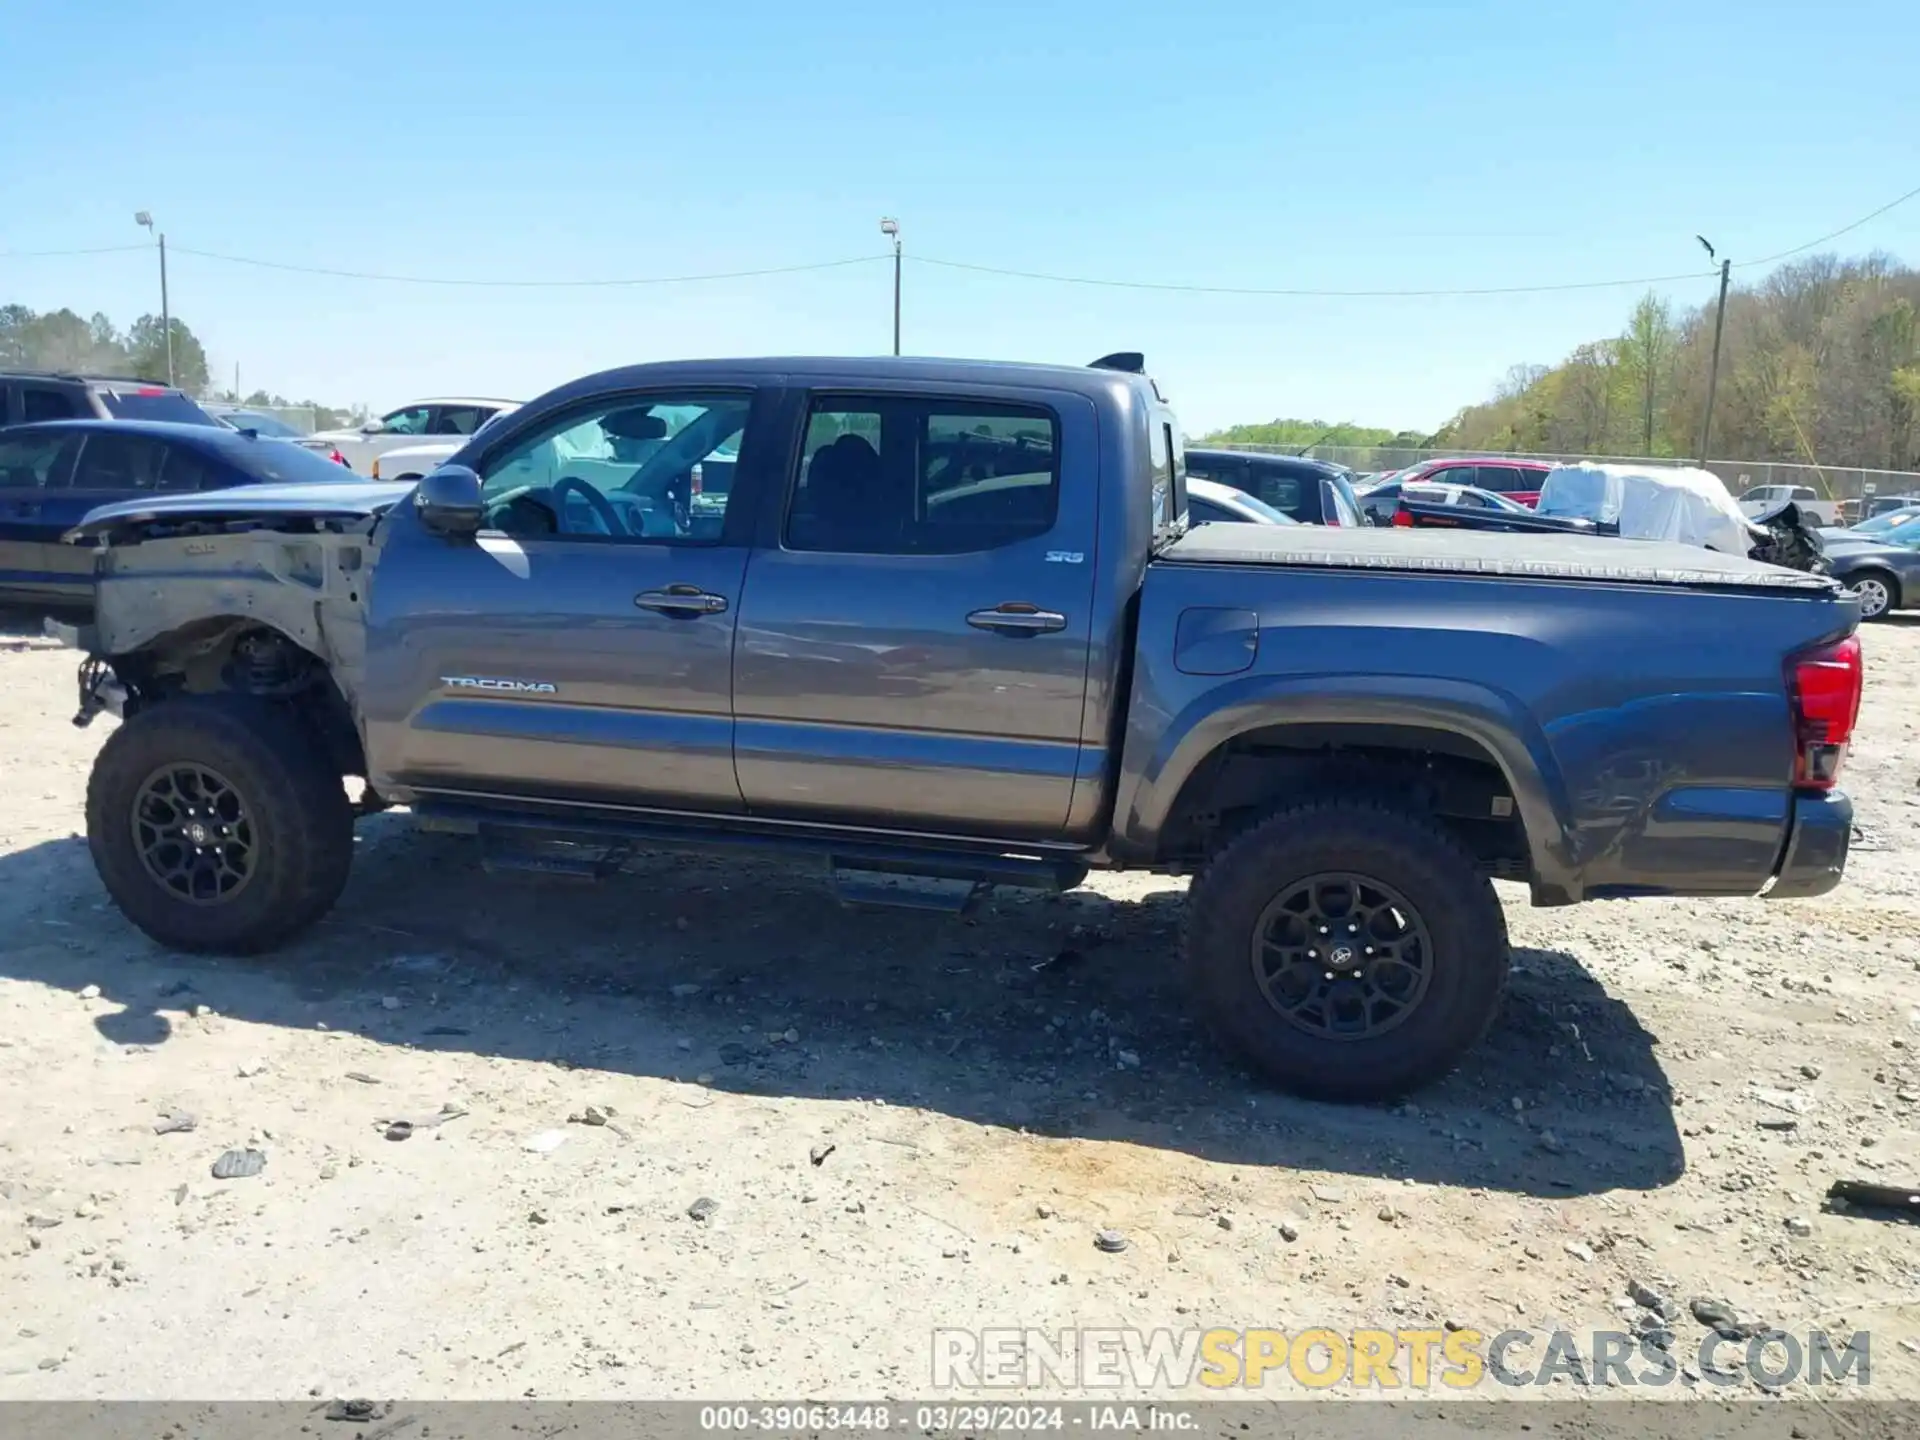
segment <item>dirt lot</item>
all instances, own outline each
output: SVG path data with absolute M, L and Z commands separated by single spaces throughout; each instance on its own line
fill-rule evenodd
M 0 1398 L 926 1396 L 933 1326 L 1470 1326 L 1484 1331 L 1629 1328 L 1636 1282 L 1673 1297 L 1682 1360 L 1703 1334 L 1685 1302 L 1706 1295 L 1791 1332 L 1871 1330 L 1874 1391 L 1920 1398 L 1920 1228 L 1822 1208 L 1832 1178 L 1920 1181 L 1920 625 L 1871 628 L 1867 706 L 1849 779 L 1861 826 L 1845 888 L 1815 903 L 1638 902 L 1534 912 L 1508 890 L 1516 973 L 1504 1019 L 1465 1069 L 1405 1107 L 1345 1109 L 1296 1102 L 1256 1087 L 1190 1024 L 1173 964 L 1182 886 L 1156 878 L 1104 877 L 1063 900 L 1008 901 L 970 921 L 840 911 L 813 874 L 766 865 L 662 856 L 597 889 L 483 872 L 464 841 L 413 834 L 399 816 L 365 825 L 354 880 L 335 916 L 289 952 L 254 962 L 213 962 L 161 952 L 108 907 L 78 832 L 87 766 L 110 721 L 73 730 L 73 657 L 16 628 L 0 636 L 0 1095 Z M 220 1181 L 209 1170 L 224 1150 L 250 1145 L 267 1156 L 260 1176 Z M 1131 1241 L 1119 1255 L 1094 1246 L 1105 1227 Z M 183 1111 L 195 1127 L 156 1134 L 156 1121 Z M 398 1117 L 417 1121 L 409 1140 L 383 1138 Z

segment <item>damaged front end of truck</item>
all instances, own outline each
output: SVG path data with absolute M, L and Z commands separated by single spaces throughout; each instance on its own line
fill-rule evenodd
M 379 521 L 387 509 L 407 496 L 412 486 L 344 483 L 333 486 L 255 487 L 103 507 L 62 538 L 69 543 L 96 545 L 94 611 L 88 624 L 46 623 L 47 633 L 82 652 L 74 725 L 86 726 L 103 711 L 125 720 L 151 705 L 182 694 L 239 693 L 288 704 L 312 725 L 345 774 L 365 775 L 357 719 L 357 679 L 363 671 L 367 590 L 380 546 Z

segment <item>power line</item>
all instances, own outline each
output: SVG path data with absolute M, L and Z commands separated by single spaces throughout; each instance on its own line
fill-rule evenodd
M 631 287 L 743 279 L 832 269 L 875 262 L 890 257 L 867 255 L 820 262 L 722 272 L 646 277 L 574 280 L 546 279 L 489 279 L 405 275 L 300 265 L 200 250 L 175 244 L 172 251 L 220 262 L 293 273 L 401 284 L 479 288 L 548 288 L 555 289 Z
M 1011 269 L 909 254 L 909 262 L 991 275 L 1055 283 L 1164 292 L 1305 298 L 1414 298 L 1513 295 L 1637 286 L 1710 278 L 1718 271 L 1692 272 L 1645 277 L 1516 286 L 1416 289 L 1353 289 L 1242 287 L 1120 280 Z
M 1718 270 L 1615 279 L 1485 287 L 1357 288 L 1231 286 L 1130 280 L 1035 271 L 911 254 L 905 257 L 911 263 L 986 275 L 1047 283 L 1153 292 L 1287 298 L 1447 298 L 1560 293 L 1666 284 L 1714 278 Z M 524 289 L 576 289 L 621 288 L 722 281 L 822 271 L 884 261 L 889 255 L 856 256 L 827 261 L 729 271 L 660 276 L 586 279 L 495 279 L 411 275 L 296 264 L 197 249 L 176 244 L 173 251 L 222 263 L 289 273 L 397 284 L 463 288 Z M 1798 246 L 1759 259 L 1737 262 L 1734 268 L 1748 269 L 1771 264 L 1829 243 L 1920 196 L 1918 186 L 1848 224 Z M 144 243 L 42 251 L 0 251 L 0 260 L 100 255 L 147 250 Z
M 1866 215 L 1838 229 L 1800 246 L 1752 261 L 1738 262 L 1734 268 L 1746 268 L 1773 263 L 1825 244 L 1863 226 L 1872 220 L 1915 198 L 1920 196 L 1920 187 L 1916 187 Z
M 49 258 L 73 256 L 87 256 L 147 250 L 152 248 L 150 244 L 143 242 L 100 247 L 35 251 L 0 251 L 0 259 L 29 258 Z

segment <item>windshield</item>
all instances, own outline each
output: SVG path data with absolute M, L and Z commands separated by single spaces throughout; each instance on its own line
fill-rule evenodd
M 1903 509 L 1890 511 L 1861 522 L 1851 527 L 1849 533 L 1864 535 L 1881 535 L 1906 525 L 1920 517 L 1920 507 L 1908 507 Z
M 217 418 L 238 430 L 252 430 L 261 436 L 272 438 L 303 438 L 303 432 L 272 415 L 254 411 L 237 410 L 218 413 Z
M 157 386 L 130 386 L 124 389 L 102 386 L 95 391 L 110 417 L 117 419 L 140 420 L 217 426 L 217 421 L 193 401 L 179 391 Z

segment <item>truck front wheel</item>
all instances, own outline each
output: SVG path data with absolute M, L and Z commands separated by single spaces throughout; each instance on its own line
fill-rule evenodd
M 136 714 L 107 740 L 94 764 L 87 795 L 88 842 L 99 874 L 116 904 L 133 923 L 163 945 L 187 951 L 244 954 L 268 949 L 319 919 L 336 901 L 347 879 L 353 850 L 353 815 L 343 785 L 298 719 L 283 708 L 251 697 L 224 695 L 175 698 Z
M 1193 977 L 1212 1023 L 1254 1067 L 1286 1090 L 1330 1101 L 1378 1100 L 1415 1088 L 1444 1074 L 1484 1034 L 1498 1008 L 1509 963 L 1505 917 L 1490 882 L 1448 833 L 1426 819 L 1361 801 L 1309 804 L 1277 813 L 1231 842 L 1195 881 L 1188 897 L 1187 950 Z

